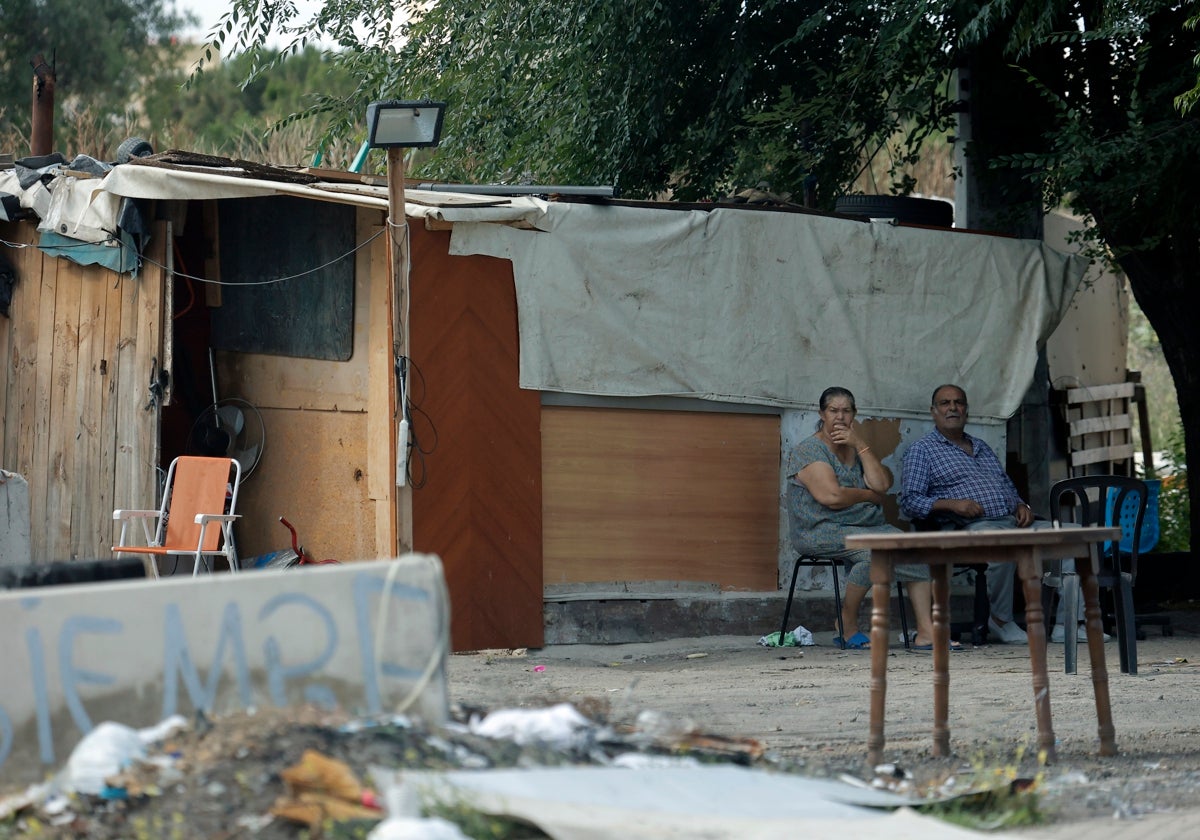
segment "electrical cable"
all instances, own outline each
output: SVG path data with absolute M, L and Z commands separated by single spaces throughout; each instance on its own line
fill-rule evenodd
M 326 268 L 354 255 L 368 245 L 375 239 L 382 235 L 381 231 L 374 234 L 345 253 L 313 268 L 297 273 L 268 280 L 256 281 L 222 281 L 209 279 L 179 272 L 174 272 L 177 276 L 203 283 L 219 286 L 262 286 L 280 283 L 310 275 Z M 169 267 L 147 257 L 141 256 L 142 260 L 165 270 L 172 271 Z

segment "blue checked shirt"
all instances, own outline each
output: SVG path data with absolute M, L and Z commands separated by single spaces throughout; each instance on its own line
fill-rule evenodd
M 983 506 L 985 519 L 1012 515 L 1022 500 L 990 447 L 980 439 L 965 435 L 972 444 L 973 454 L 968 454 L 935 430 L 915 442 L 904 453 L 902 473 L 901 511 L 909 520 L 928 518 L 936 499 L 971 499 Z

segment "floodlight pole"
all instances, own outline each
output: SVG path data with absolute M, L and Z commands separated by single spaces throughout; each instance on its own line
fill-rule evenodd
M 391 308 L 391 320 L 393 363 L 408 359 L 410 348 L 409 325 L 407 317 L 410 291 L 408 266 L 409 244 L 405 204 L 404 147 L 387 147 L 388 212 L 387 227 L 391 245 L 390 264 L 392 283 Z M 398 474 L 395 483 L 396 497 L 394 529 L 400 553 L 413 550 L 412 515 L 412 491 L 410 483 Z M 395 429 L 408 428 L 404 422 L 406 407 L 402 402 L 394 371 L 390 379 L 390 404 L 399 407 L 399 415 L 395 420 Z M 406 466 L 407 442 L 398 432 L 390 436 L 393 444 L 391 463 L 399 465 L 402 458 Z

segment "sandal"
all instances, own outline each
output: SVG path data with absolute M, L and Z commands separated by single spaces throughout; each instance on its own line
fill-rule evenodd
M 861 632 L 857 632 L 848 639 L 844 639 L 840 636 L 835 636 L 833 642 L 836 646 L 844 650 L 870 650 L 870 638 Z
M 918 645 L 914 643 L 910 647 L 909 649 L 916 652 L 932 652 L 933 648 L 933 643 Z M 964 647 L 958 642 L 951 640 L 950 643 L 949 648 L 951 652 L 956 652 L 964 650 Z

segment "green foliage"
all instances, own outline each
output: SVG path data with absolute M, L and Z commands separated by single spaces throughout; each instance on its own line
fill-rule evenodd
M 935 816 L 947 822 L 982 831 L 1025 827 L 1042 823 L 1046 819 L 1040 808 L 1038 790 L 1043 782 L 1044 754 L 1037 754 L 1038 773 L 1032 778 L 1023 777 L 1019 772 L 1027 748 L 1021 747 L 1012 759 L 998 764 L 988 760 L 982 752 L 973 756 L 971 762 L 973 782 L 971 792 L 917 807 L 919 812 Z
M 292 123 L 289 117 L 302 108 L 319 114 L 355 89 L 356 83 L 343 66 L 331 60 L 317 48 L 311 46 L 290 54 L 268 75 L 254 75 L 255 62 L 263 59 L 242 53 L 222 63 L 209 66 L 204 72 L 189 79 L 183 70 L 158 76 L 147 85 L 144 96 L 144 115 L 151 133 L 172 146 L 224 154 L 243 146 L 247 135 L 261 136 L 274 129 Z M 281 57 L 281 51 L 267 51 L 264 55 L 269 62 Z
M 1180 425 L 1166 438 L 1166 448 L 1168 463 L 1165 468 L 1159 493 L 1159 517 L 1160 537 L 1156 550 L 1164 552 L 1184 552 L 1190 550 L 1191 516 L 1188 486 L 1188 471 L 1185 459 L 1183 429 Z
M 280 0 L 238 0 L 212 36 L 211 50 L 244 50 L 256 56 L 254 74 L 270 70 L 279 59 L 264 52 L 272 32 L 294 39 L 284 53 L 311 38 L 335 41 L 344 48 L 333 56 L 360 84 L 326 112 L 329 136 L 360 137 L 366 102 L 386 98 L 440 98 L 450 103 L 441 147 L 422 165 L 422 174 L 446 180 L 617 185 L 626 196 L 704 200 L 739 186 L 768 181 L 773 191 L 799 194 L 808 183 L 826 207 L 904 125 L 911 129 L 891 151 L 900 165 L 912 161 L 923 138 L 949 124 L 945 68 L 924 52 L 935 32 L 945 29 L 949 18 L 924 0 L 898 0 L 890 10 L 864 0 L 810 6 L 777 0 L 748 4 L 735 0 L 569 0 L 565 2 L 441 0 L 436 4 L 363 0 L 328 3 L 309 20 L 300 20 L 294 7 Z M 878 76 L 869 84 L 852 73 L 865 67 L 894 75 L 898 82 Z M 896 189 L 912 189 L 912 181 L 897 177 Z
M 1200 100 L 1200 75 L 1198 75 L 1194 86 L 1175 98 L 1175 104 L 1181 113 L 1186 116 Z M 1186 21 L 1185 28 L 1190 31 L 1196 31 L 1200 26 L 1200 11 Z M 1200 71 L 1200 51 L 1193 56 L 1193 65 Z
M 1181 421 L 1173 383 L 1163 355 L 1163 349 L 1157 335 L 1145 314 L 1133 300 L 1129 308 L 1127 369 L 1139 371 L 1146 394 L 1146 407 L 1150 430 L 1150 447 L 1155 450 L 1163 450 L 1170 435 L 1178 433 Z M 1135 424 L 1135 446 L 1140 451 L 1143 445 L 1139 424 Z M 1156 469 L 1162 469 L 1161 459 L 1156 459 Z M 1179 451 L 1179 463 L 1182 464 L 1182 450 Z
M 523 840 L 527 838 L 541 838 L 547 836 L 542 832 L 519 820 L 488 815 L 481 812 L 462 799 L 451 801 L 437 801 L 425 804 L 423 810 L 427 817 L 438 817 L 454 824 L 467 836 L 476 840 Z
M 90 0 L 86 4 L 75 0 L 0 0 L 0 117 L 0 136 L 28 136 L 31 117 L 33 74 L 32 60 L 39 54 L 54 68 L 56 111 L 70 115 L 87 111 L 105 118 L 122 116 L 147 79 L 154 76 L 161 67 L 163 52 L 172 34 L 182 29 L 189 17 L 167 10 L 165 0 Z M 20 155 L 27 153 L 26 147 L 8 150 Z

